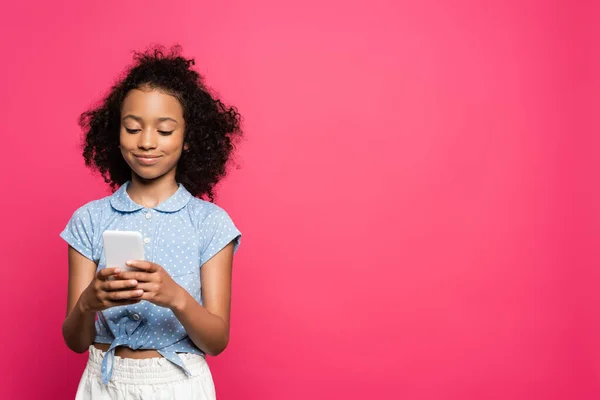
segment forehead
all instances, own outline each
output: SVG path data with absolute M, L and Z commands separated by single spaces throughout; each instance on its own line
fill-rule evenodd
M 131 113 L 139 116 L 144 119 L 149 118 L 172 117 L 176 119 L 182 119 L 183 110 L 180 102 L 173 96 L 158 90 L 150 89 L 145 90 L 139 89 L 133 89 L 127 93 L 122 105 L 121 113 L 124 115 Z

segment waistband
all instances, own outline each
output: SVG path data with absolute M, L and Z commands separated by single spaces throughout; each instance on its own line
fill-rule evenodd
M 110 381 L 131 384 L 156 384 L 169 383 L 187 379 L 189 378 L 185 371 L 165 358 L 131 359 L 114 356 Z M 208 365 L 204 356 L 194 354 L 182 353 L 178 355 L 184 363 L 191 376 L 200 376 L 204 374 L 211 374 Z M 92 345 L 89 349 L 89 357 L 87 366 L 87 370 L 95 376 L 102 377 L 102 368 L 103 360 L 107 353 L 99 349 Z

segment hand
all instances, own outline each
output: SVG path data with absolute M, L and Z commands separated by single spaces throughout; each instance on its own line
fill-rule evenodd
M 116 277 L 120 272 L 120 268 L 102 268 L 96 275 L 90 284 L 84 291 L 81 296 L 79 301 L 82 311 L 95 312 L 99 312 L 111 307 L 134 304 L 140 301 L 144 291 L 136 287 L 139 283 L 135 280 L 108 280 L 111 276 Z
M 127 271 L 121 272 L 116 275 L 117 279 L 126 281 L 133 280 L 138 282 L 136 289 L 143 289 L 142 300 L 146 300 L 156 305 L 171 309 L 175 309 L 183 299 L 184 289 L 174 281 L 168 273 L 160 265 L 146 261 L 128 261 L 126 264 L 131 267 L 138 269 L 140 271 Z

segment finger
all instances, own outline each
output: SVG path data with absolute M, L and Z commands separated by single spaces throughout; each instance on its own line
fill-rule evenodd
M 155 264 L 148 261 L 138 260 L 131 260 L 126 262 L 126 266 L 137 268 L 144 271 L 149 272 L 155 272 L 158 270 L 158 266 Z
M 133 300 L 139 298 L 144 294 L 143 290 L 135 289 L 137 290 L 122 290 L 118 291 L 106 292 L 108 293 L 106 297 L 109 301 L 124 300 Z
M 153 279 L 153 274 L 146 272 L 130 271 L 121 272 L 121 273 L 117 275 L 116 274 L 116 278 L 120 280 L 135 280 L 139 282 L 149 282 Z
M 145 300 L 153 303 L 156 304 L 155 302 L 157 294 L 158 293 L 152 292 L 144 292 L 144 293 L 140 298 L 141 300 Z
M 136 290 L 142 290 L 146 293 L 147 292 L 154 292 L 158 291 L 158 285 L 154 283 L 146 282 L 142 282 L 144 283 L 138 283 L 137 287 L 136 285 Z
M 107 308 L 120 306 L 137 304 L 143 299 L 141 298 L 137 298 L 139 299 L 132 300 L 128 300 L 110 301 L 105 301 L 105 305 Z
M 104 268 L 99 271 L 98 271 L 96 275 L 98 279 L 103 280 L 107 280 L 109 277 L 119 273 L 120 272 L 120 268 L 116 267 L 114 268 Z
M 137 287 L 138 281 L 132 279 L 128 280 L 123 280 L 119 279 L 117 280 L 106 281 L 102 283 L 101 288 L 105 291 L 111 291 L 129 289 Z

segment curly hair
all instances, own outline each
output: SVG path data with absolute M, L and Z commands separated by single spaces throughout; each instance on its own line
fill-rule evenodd
M 183 152 L 178 162 L 176 172 L 176 180 L 184 185 L 191 194 L 197 197 L 207 197 L 210 201 L 214 201 L 214 187 L 226 174 L 227 163 L 233 151 L 236 139 L 241 138 L 240 115 L 235 107 L 229 107 L 210 93 L 202 76 L 190 67 L 195 64 L 195 60 L 182 57 L 180 46 L 174 46 L 167 52 L 161 47 L 155 47 L 144 52 L 134 52 L 135 63 L 129 67 L 122 79 L 113 85 L 106 97 L 101 101 L 100 105 L 80 114 L 79 123 L 84 132 L 83 154 L 85 165 L 99 172 L 114 191 L 131 178 L 131 170 L 123 158 L 119 148 L 120 116 L 122 103 L 129 91 L 143 87 L 162 91 L 177 98 L 182 105 L 185 124 L 184 140 L 189 146 L 188 151 Z

